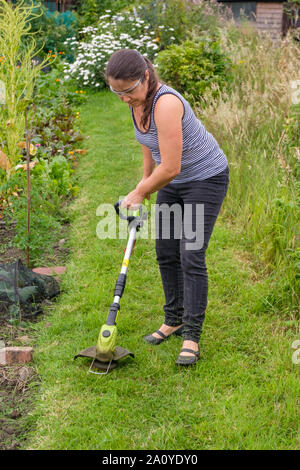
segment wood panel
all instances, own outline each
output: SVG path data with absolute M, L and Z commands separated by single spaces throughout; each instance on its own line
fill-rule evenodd
M 60 12 L 66 12 L 64 11 L 75 9 L 77 2 L 77 0 L 44 0 L 44 5 L 52 11 L 56 10 Z
M 283 7 L 282 3 L 269 2 L 271 3 L 258 2 L 256 10 L 256 21 L 258 30 L 263 31 L 269 31 L 276 34 L 281 34 L 282 30 Z

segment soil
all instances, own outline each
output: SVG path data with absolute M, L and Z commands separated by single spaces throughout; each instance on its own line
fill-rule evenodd
M 12 223 L 7 227 L 5 223 L 0 220 L 0 263 L 10 263 L 16 261 L 19 257 L 26 266 L 27 264 L 27 256 L 25 252 L 13 246 L 13 240 L 15 236 L 15 225 Z M 63 265 L 66 261 L 69 250 L 66 243 L 69 229 L 69 224 L 61 225 L 61 230 L 57 237 L 57 242 L 53 246 L 52 252 L 46 256 L 43 256 L 43 266 L 48 266 Z M 36 265 L 35 267 L 40 267 Z
M 32 408 L 34 397 L 39 385 L 39 378 L 34 367 L 34 363 L 22 364 L 0 366 L 0 450 L 12 450 L 24 448 L 26 441 L 26 435 L 29 430 L 29 421 L 27 418 L 28 414 Z M 33 331 L 31 327 L 32 322 L 40 321 L 38 317 L 26 318 L 26 322 L 22 322 L 17 324 L 6 321 L 0 317 L 0 348 L 4 346 L 30 346 L 34 347 L 34 340 L 31 336 Z M 14 226 L 13 224 L 8 227 L 0 220 L 0 263 L 11 263 L 20 258 L 25 265 L 27 258 L 25 252 L 13 246 L 13 241 L 15 234 Z M 57 237 L 57 241 L 53 246 L 52 254 L 43 258 L 43 262 L 40 266 L 36 265 L 35 267 L 65 265 L 69 251 L 67 244 L 69 225 L 64 225 Z M 53 304 L 49 300 L 45 300 L 41 307 Z M 59 281 L 59 276 L 54 276 Z
M 0 263 L 8 263 L 16 261 L 19 257 L 25 264 L 25 259 L 26 257 L 24 252 L 19 249 L 14 247 L 10 245 L 15 235 L 14 224 L 11 224 L 8 228 L 4 222 L 0 221 Z
M 0 366 L 0 450 L 11 450 L 22 449 L 26 440 L 25 436 L 28 429 L 26 422 L 26 418 L 30 409 L 33 399 L 34 388 L 38 386 L 39 378 L 31 364 L 18 364 L 7 366 Z M 31 344 L 32 339 L 28 335 L 28 329 L 10 325 L 2 320 L 0 323 L 0 341 L 3 341 L 7 346 L 26 345 Z

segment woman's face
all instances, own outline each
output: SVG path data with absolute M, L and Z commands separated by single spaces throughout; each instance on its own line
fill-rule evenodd
M 133 107 L 137 107 L 143 105 L 145 102 L 148 89 L 149 77 L 149 72 L 147 69 L 145 72 L 145 76 L 133 81 L 127 80 L 115 79 L 111 77 L 108 77 L 108 82 L 110 86 L 112 91 L 116 93 L 123 102 L 127 103 Z M 142 81 L 143 77 L 145 79 Z

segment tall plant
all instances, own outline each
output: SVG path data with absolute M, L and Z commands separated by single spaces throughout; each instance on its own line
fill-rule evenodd
M 214 135 L 229 159 L 231 180 L 223 211 L 239 227 L 248 246 L 261 264 L 261 269 L 272 277 L 272 289 L 263 304 L 267 309 L 272 305 L 280 308 L 282 312 L 289 309 L 292 303 L 298 315 L 299 299 L 299 280 L 300 252 L 297 243 L 297 235 L 299 231 L 299 164 L 300 106 L 297 86 L 299 75 L 300 49 L 290 36 L 275 45 L 270 37 L 262 38 L 253 25 L 245 23 L 237 28 L 233 25 L 220 31 L 223 49 L 230 55 L 236 71 L 230 93 L 225 89 L 215 98 L 206 95 L 207 107 L 200 110 L 201 116 L 209 131 Z
M 24 5 L 24 0 L 22 0 L 15 5 L 4 0 L 0 0 L 0 81 L 2 92 L 2 98 L 0 102 L 0 153 L 2 157 L 2 168 L 6 169 L 7 179 L 13 171 L 16 164 L 21 157 L 19 150 L 18 143 L 24 138 L 25 124 L 25 109 L 32 100 L 34 87 L 36 79 L 42 68 L 51 63 L 51 59 L 47 57 L 38 64 L 34 59 L 41 49 L 37 50 L 36 46 L 36 42 L 30 29 L 29 18 L 40 16 L 33 12 L 34 4 L 28 5 Z

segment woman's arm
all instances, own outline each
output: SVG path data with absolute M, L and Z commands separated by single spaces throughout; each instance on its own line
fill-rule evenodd
M 141 184 L 151 175 L 155 167 L 155 162 L 152 157 L 152 153 L 149 148 L 143 145 L 141 145 L 144 159 L 144 172 L 143 177 L 136 187 L 137 190 Z M 150 199 L 150 194 L 146 194 L 144 198 Z
M 180 173 L 181 169 L 182 141 L 182 118 L 184 110 L 182 102 L 175 96 L 171 94 L 167 94 L 160 97 L 156 104 L 154 116 L 158 134 L 159 147 L 161 156 L 161 163 L 154 169 L 150 175 L 143 179 L 138 185 L 136 189 L 127 195 L 123 203 L 123 207 L 128 207 L 141 204 L 145 197 L 163 187 L 171 181 Z
M 144 172 L 143 176 L 142 181 L 148 178 L 152 173 L 155 167 L 155 162 L 152 157 L 152 154 L 149 148 L 141 144 L 144 162 Z

